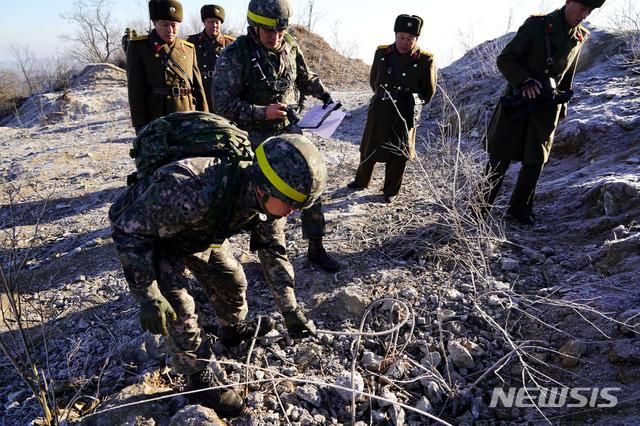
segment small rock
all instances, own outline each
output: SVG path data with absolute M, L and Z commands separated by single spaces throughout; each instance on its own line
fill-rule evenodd
M 445 393 L 444 392 L 438 383 L 432 380 L 426 380 L 424 383 L 421 379 L 421 384 L 425 387 L 427 392 L 427 396 L 430 402 L 438 405 L 442 405 L 444 401 L 444 397 Z
M 449 354 L 454 365 L 458 368 L 463 368 L 470 369 L 475 367 L 475 364 L 473 358 L 466 348 L 456 341 L 452 340 L 448 342 L 448 348 Z
M 640 341 L 637 339 L 624 339 L 615 342 L 611 345 L 608 356 L 611 363 L 617 364 L 640 365 Z
M 431 368 L 437 368 L 440 364 L 442 360 L 442 358 L 439 352 L 435 351 L 433 352 L 429 352 L 426 356 L 422 358 L 420 362 L 424 367 Z
M 456 289 L 452 288 L 450 288 L 445 291 L 445 296 L 449 299 L 453 301 L 458 301 L 462 299 L 464 297 L 462 293 Z
M 290 367 L 285 367 L 282 371 L 284 375 L 291 377 L 297 376 L 298 374 L 298 369 L 294 366 L 288 366 Z
M 468 350 L 472 357 L 478 357 L 484 354 L 484 350 L 477 344 L 469 340 L 465 339 L 462 341 L 462 345 Z
M 585 342 L 577 340 L 570 340 L 562 346 L 559 350 L 563 366 L 567 368 L 571 368 L 576 366 L 579 362 L 580 357 L 586 353 L 587 347 Z
M 415 408 L 421 411 L 431 414 L 434 412 L 433 406 L 432 405 L 428 398 L 424 396 L 422 396 L 418 401 L 415 406 Z
M 387 407 L 398 401 L 397 396 L 393 393 L 389 387 L 390 386 L 385 386 L 380 390 L 380 394 L 379 396 L 386 399 L 387 400 L 378 399 L 376 400 L 378 403 L 380 407 Z
M 336 385 L 346 388 L 355 390 L 355 392 L 364 392 L 364 381 L 361 375 L 356 371 L 354 374 L 354 379 L 352 385 L 351 376 L 351 372 L 347 371 L 342 371 L 336 378 Z M 337 389 L 337 392 L 343 400 L 350 401 L 352 393 L 350 390 Z M 359 399 L 361 396 L 357 393 L 356 394 L 356 399 Z
M 404 377 L 406 370 L 403 360 L 398 360 L 392 364 L 387 370 L 385 374 L 389 377 L 396 380 L 400 380 Z
M 413 288 L 405 288 L 400 293 L 403 298 L 410 300 L 412 300 L 418 297 L 418 292 Z
M 548 246 L 544 246 L 541 250 L 541 253 L 548 257 L 553 256 L 556 254 L 554 249 Z
M 360 294 L 359 292 L 352 288 L 347 287 L 343 289 L 337 294 L 335 302 L 337 304 L 336 309 L 343 310 L 351 314 L 358 315 L 362 314 L 366 308 L 370 303 L 370 299 Z
M 219 426 L 224 426 L 227 424 L 221 420 L 213 409 L 200 405 L 188 405 L 176 413 L 170 420 L 169 426 L 198 426 L 202 425 Z
M 506 258 L 506 257 L 501 259 L 500 264 L 500 268 L 504 271 L 513 271 L 517 269 L 519 265 L 519 261 L 510 258 Z
M 256 408 L 262 405 L 264 401 L 264 393 L 259 391 L 250 394 L 247 398 L 246 402 L 248 406 L 252 408 Z
M 369 351 L 365 351 L 361 361 L 361 365 L 366 369 L 370 371 L 379 371 L 382 361 L 383 361 L 383 357 Z
M 401 426 L 405 425 L 405 421 L 406 415 L 404 411 L 401 407 L 394 405 L 389 409 L 391 420 L 393 425 L 397 426 Z
M 318 388 L 313 385 L 305 384 L 305 385 L 297 387 L 295 392 L 298 397 L 303 400 L 309 403 L 315 407 L 321 407 L 322 400 Z

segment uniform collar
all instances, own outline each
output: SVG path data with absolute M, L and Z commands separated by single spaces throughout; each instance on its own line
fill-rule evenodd
M 550 19 L 547 22 L 545 31 L 549 32 L 551 34 L 563 34 L 568 38 L 572 38 L 580 42 L 584 42 L 584 35 L 581 29 L 581 25 L 571 28 L 566 21 L 565 16 L 565 6 L 549 14 Z
M 153 30 L 152 30 L 149 37 L 149 41 L 151 42 L 153 50 L 157 52 L 166 46 L 167 49 L 170 49 L 174 47 L 179 40 L 177 37 L 173 44 L 170 45 L 164 41 L 164 40 L 159 37 L 155 29 Z
M 203 30 L 201 34 L 201 38 L 208 41 L 217 43 L 218 44 L 222 45 L 224 40 L 223 36 L 220 32 L 217 37 L 210 37 L 206 32 L 206 30 Z

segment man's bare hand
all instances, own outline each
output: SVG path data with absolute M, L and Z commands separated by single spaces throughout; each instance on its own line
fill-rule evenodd
M 535 98 L 541 93 L 542 85 L 540 82 L 532 78 L 528 78 L 522 85 L 521 88 L 521 92 L 522 96 L 531 99 Z
M 278 103 L 274 103 L 268 105 L 266 109 L 266 120 L 281 120 L 285 119 L 287 115 L 285 110 L 287 106 L 286 104 Z

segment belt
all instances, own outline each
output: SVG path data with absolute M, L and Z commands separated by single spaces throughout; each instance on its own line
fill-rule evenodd
M 176 97 L 189 95 L 193 92 L 191 88 L 179 87 L 152 87 L 151 89 L 152 93 L 157 94 Z
M 207 77 L 213 78 L 214 74 L 215 71 L 209 70 L 205 73 L 206 78 Z
M 411 89 L 409 88 L 399 89 L 394 87 L 392 88 L 386 88 L 386 90 L 382 88 L 377 88 L 375 95 L 383 100 L 387 100 L 392 97 L 397 100 L 400 94 L 401 95 L 411 94 Z

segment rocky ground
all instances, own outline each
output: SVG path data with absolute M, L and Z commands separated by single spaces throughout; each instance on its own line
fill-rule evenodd
M 288 252 L 296 270 L 298 299 L 323 332 L 318 338 L 294 343 L 276 333 L 268 340 L 230 350 L 216 342 L 215 348 L 229 378 L 246 394 L 250 410 L 230 425 L 350 424 L 353 415 L 360 424 L 428 424 L 435 421 L 418 412 L 434 415 L 451 424 L 532 424 L 544 421 L 543 414 L 554 424 L 637 424 L 640 375 L 640 343 L 637 332 L 640 286 L 637 278 L 640 255 L 640 114 L 640 76 L 614 65 L 623 45 L 612 35 L 596 31 L 576 81 L 577 93 L 569 115 L 558 131 L 554 155 L 542 175 L 537 202 L 539 225 L 527 228 L 502 219 L 503 207 L 497 208 L 488 223 L 476 216 L 484 158 L 480 148 L 481 133 L 504 82 L 479 68 L 473 51 L 441 72 L 441 84 L 460 113 L 459 118 L 440 91 L 423 116 L 417 160 L 409 165 L 400 199 L 390 206 L 381 201 L 382 169 L 377 170 L 372 188 L 357 192 L 345 189 L 358 164 L 358 145 L 366 118 L 369 89 L 359 84 L 334 92 L 349 114 L 332 139 L 313 138 L 328 159 L 330 179 L 326 193 L 327 246 L 346 265 L 341 272 L 329 276 L 308 264 L 298 218 L 293 216 L 288 223 Z M 45 94 L 30 100 L 0 128 L 2 199 L 0 218 L 3 275 L 19 296 L 31 355 L 51 384 L 61 414 L 87 425 L 216 424 L 215 414 L 181 395 L 107 411 L 120 405 L 176 393 L 183 380 L 168 368 L 162 340 L 139 330 L 137 307 L 131 302 L 110 237 L 106 211 L 134 167 L 128 155 L 134 135 L 130 127 L 124 71 L 107 65 L 94 65 L 75 78 L 67 92 Z M 570 408 L 489 408 L 493 388 L 504 384 L 521 387 L 523 379 L 527 386 L 614 387 L 620 403 L 614 409 Z M 0 413 L 4 424 L 28 424 L 42 416 L 35 399 L 4 356 L 0 361 Z M 230 241 L 248 274 L 250 315 L 267 315 L 281 321 L 245 235 Z M 3 292 L 1 338 L 13 347 L 22 347 Z M 215 330 L 215 323 L 202 292 L 193 287 L 206 331 Z M 359 330 L 388 333 L 358 338 Z M 351 393 L 343 388 L 359 390 L 352 410 Z M 513 178 L 505 181 L 504 195 L 513 188 Z M 457 137 L 456 123 L 463 125 L 462 138 Z M 21 274 L 13 273 L 22 260 Z

